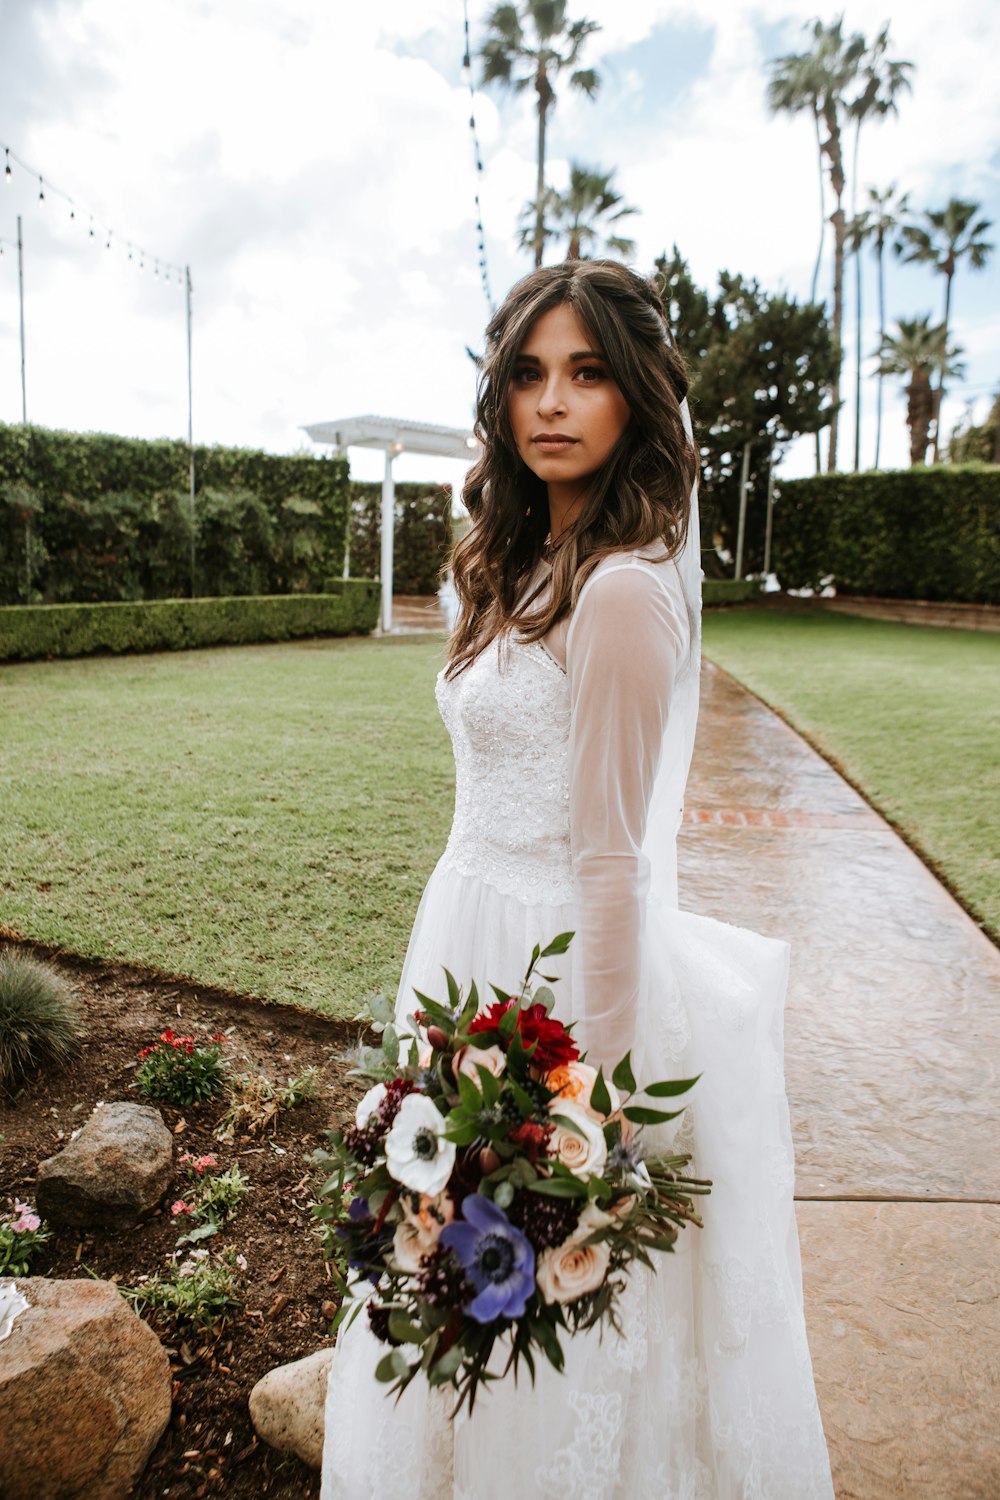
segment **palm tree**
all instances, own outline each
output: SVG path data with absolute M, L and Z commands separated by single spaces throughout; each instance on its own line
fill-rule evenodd
M 859 217 L 861 221 L 854 234 L 859 247 L 869 239 L 874 245 L 878 269 L 879 331 L 879 348 L 883 344 L 885 337 L 885 300 L 884 255 L 886 245 L 897 230 L 900 218 L 908 209 L 907 194 L 896 196 L 897 186 L 893 184 L 881 194 L 876 188 L 869 187 L 866 204 Z M 874 467 L 879 469 L 883 405 L 883 370 L 878 369 L 876 437 Z M 860 296 L 859 292 L 857 327 L 859 371 L 860 367 Z
M 988 219 L 980 217 L 981 204 L 952 198 L 944 209 L 926 211 L 920 216 L 924 222 L 904 224 L 897 249 L 904 261 L 929 263 L 945 276 L 945 291 L 943 325 L 945 341 L 949 332 L 952 282 L 960 260 L 967 258 L 972 269 L 982 269 L 995 247 L 983 237 L 992 226 Z M 942 368 L 934 400 L 934 432 L 932 462 L 937 463 L 939 458 L 941 419 L 945 372 Z
M 533 245 L 536 268 L 541 266 L 544 242 L 546 131 L 548 113 L 556 98 L 552 80 L 570 69 L 569 84 L 593 99 L 600 83 L 595 70 L 576 68 L 586 38 L 600 29 L 598 23 L 586 20 L 569 22 L 566 17 L 566 0 L 525 0 L 520 6 L 513 3 L 496 4 L 488 19 L 489 35 L 481 51 L 483 85 L 496 82 L 517 92 L 533 87 L 537 97 L 538 131 L 537 155 L 536 218 Z M 526 33 L 530 26 L 533 38 Z
M 857 125 L 868 115 L 886 111 L 893 104 L 882 105 L 904 85 L 906 63 L 886 63 L 884 53 L 889 41 L 886 28 L 870 48 L 862 33 L 844 37 L 842 16 L 828 26 L 818 19 L 811 23 L 812 47 L 808 52 L 773 59 L 767 97 L 771 111 L 797 113 L 809 109 L 816 125 L 821 175 L 825 156 L 836 205 L 830 218 L 834 228 L 833 323 L 836 363 L 832 394 L 828 470 L 836 469 L 842 356 L 844 256 L 848 227 L 842 203 L 846 181 L 843 158 L 843 130 L 848 118 L 854 118 Z M 823 139 L 820 122 L 827 133 Z
M 861 421 L 861 350 L 862 280 L 861 247 L 875 232 L 868 212 L 859 215 L 857 204 L 859 146 L 862 123 L 870 117 L 882 118 L 891 113 L 898 113 L 897 96 L 912 86 L 908 75 L 914 66 L 910 62 L 889 60 L 886 55 L 889 44 L 889 28 L 885 26 L 867 52 L 861 75 L 861 89 L 847 106 L 847 114 L 855 123 L 851 191 L 851 218 L 848 235 L 855 262 L 856 346 L 854 471 L 860 468 Z M 880 339 L 884 331 L 880 326 Z
M 551 217 L 551 227 L 546 229 L 546 235 L 564 237 L 567 241 L 566 261 L 586 258 L 585 245 L 588 251 L 599 246 L 602 251 L 627 257 L 635 251 L 635 242 L 616 233 L 614 227 L 624 218 L 635 214 L 637 210 L 623 203 L 622 197 L 612 186 L 613 171 L 606 173 L 571 162 L 569 187 L 563 194 L 548 189 L 546 212 Z M 530 204 L 526 213 L 534 210 L 535 204 Z M 522 232 L 522 245 L 527 241 Z
M 878 354 L 880 373 L 908 376 L 909 382 L 905 389 L 907 397 L 907 422 L 910 432 L 910 465 L 925 463 L 935 403 L 930 379 L 935 371 L 946 371 L 950 375 L 960 375 L 963 369 L 957 360 L 962 351 L 956 346 L 947 346 L 944 324 L 930 325 L 930 314 L 912 320 L 898 319 L 898 335 L 884 335 Z

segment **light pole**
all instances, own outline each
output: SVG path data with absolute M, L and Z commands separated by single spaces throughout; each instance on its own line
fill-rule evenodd
M 24 313 L 23 254 L 22 220 L 20 215 L 17 215 L 17 245 L 18 267 L 20 338 L 20 362 L 22 405 L 22 424 L 27 425 L 26 400 L 25 328 Z

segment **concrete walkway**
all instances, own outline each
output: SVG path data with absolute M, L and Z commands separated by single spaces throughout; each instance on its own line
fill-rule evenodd
M 796 1149 L 796 1198 L 810 1345 L 838 1500 L 997 1500 L 1000 1494 L 1000 1151 L 997 1115 L 1000 1068 L 1000 954 L 892 830 L 803 740 L 723 672 L 706 664 L 700 725 L 679 852 L 682 905 L 793 942 L 792 978 L 786 1015 L 786 1076 Z

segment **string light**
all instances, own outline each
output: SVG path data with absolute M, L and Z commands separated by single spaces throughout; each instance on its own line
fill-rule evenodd
M 15 165 L 28 176 L 38 181 L 38 201 L 45 202 L 53 196 L 62 200 L 68 207 L 70 221 L 77 221 L 76 201 L 26 162 L 7 144 L 1 142 L 4 154 L 4 180 L 9 185 L 13 181 Z M 132 261 L 138 255 L 138 269 L 143 270 L 147 253 L 141 247 L 114 234 L 110 226 L 103 224 L 84 204 L 81 208 L 81 214 L 88 222 L 88 238 L 96 239 L 99 231 L 103 237 L 106 249 L 111 250 L 114 239 L 127 250 L 128 259 Z M 156 256 L 157 275 L 167 282 L 172 281 L 175 274 L 179 285 L 184 285 L 183 266 Z
M 484 166 L 478 136 L 475 112 L 475 89 L 474 85 L 468 9 L 468 0 L 463 0 L 464 22 L 464 46 L 463 67 L 469 91 L 470 105 L 469 125 L 472 136 L 474 159 L 477 178 L 474 198 L 476 227 L 479 258 L 478 263 L 484 294 L 491 313 L 495 310 L 490 289 L 485 235 L 482 217 L 480 186 L 484 172 Z

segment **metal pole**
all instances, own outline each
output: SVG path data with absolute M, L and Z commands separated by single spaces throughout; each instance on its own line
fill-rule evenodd
M 769 463 L 767 494 L 765 545 L 763 570 L 765 578 L 770 574 L 774 491 L 774 478 L 773 445 L 772 447 Z
M 392 626 L 393 547 L 394 535 L 394 486 L 393 465 L 394 453 L 392 447 L 387 446 L 385 454 L 385 466 L 382 490 L 381 515 L 381 559 L 380 570 L 382 597 L 381 622 L 383 633 L 390 633 Z
M 192 599 L 196 593 L 196 543 L 195 520 L 195 457 L 193 441 L 193 396 L 192 373 L 192 285 L 190 267 L 185 265 L 187 356 L 188 422 L 189 472 L 190 542 L 190 587 Z
M 735 570 L 735 580 L 739 581 L 742 577 L 742 569 L 749 474 L 750 451 L 751 445 L 748 441 L 744 446 L 741 477 L 739 518 Z
M 26 398 L 25 334 L 24 311 L 23 256 L 22 221 L 21 216 L 17 215 L 17 240 L 20 328 L 20 355 L 22 406 L 22 424 L 27 425 Z

